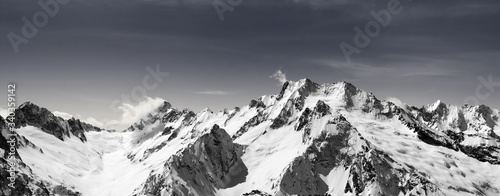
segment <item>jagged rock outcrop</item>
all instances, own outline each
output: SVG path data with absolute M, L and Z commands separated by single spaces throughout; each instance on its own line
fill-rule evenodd
M 346 82 L 342 82 L 341 81 L 340 86 L 344 91 L 344 99 L 346 102 L 346 108 L 348 109 L 353 108 L 360 109 L 364 112 L 379 111 L 382 109 L 382 105 L 380 101 L 371 93 L 359 89 L 350 83 Z
M 251 100 L 250 104 L 248 105 L 252 108 L 254 107 L 259 108 L 264 108 L 267 106 L 260 100 Z
M 258 125 L 263 122 L 267 120 L 267 116 L 262 113 L 263 112 L 258 112 L 257 114 L 248 121 L 243 124 L 240 128 L 232 137 L 234 139 L 238 138 L 238 137 L 247 132 L 250 128 Z
M 350 176 L 347 184 L 344 190 L 345 193 L 352 193 L 355 195 L 359 195 L 363 193 L 370 193 L 381 195 L 444 195 L 439 188 L 420 172 L 412 168 L 405 165 L 402 165 L 396 162 L 386 154 L 381 151 L 375 149 L 360 153 L 355 158 L 353 162 L 350 166 Z
M 102 131 L 102 129 L 73 118 L 68 120 L 65 120 L 60 117 L 56 116 L 50 111 L 46 108 L 40 107 L 30 102 L 27 102 L 20 105 L 15 111 L 15 121 L 16 129 L 27 125 L 31 126 L 38 127 L 43 131 L 52 135 L 56 137 L 61 140 L 64 140 L 64 137 L 69 137 L 74 136 L 78 138 L 83 142 L 87 141 L 86 140 L 85 132 L 90 131 Z
M 257 190 L 252 190 L 252 191 L 248 193 L 244 193 L 243 196 L 271 196 L 273 195 Z
M 401 122 L 416 133 L 419 139 L 427 144 L 446 147 L 463 153 L 482 161 L 494 164 L 500 164 L 500 137 L 494 130 L 499 121 L 500 115 L 492 109 L 484 105 L 476 106 L 471 106 L 467 105 L 461 106 L 448 105 L 438 100 L 436 103 L 427 105 L 420 108 L 412 106 L 406 106 L 406 108 L 401 108 L 390 102 L 385 102 L 381 104 L 381 108 L 376 115 L 381 115 L 391 119 L 396 115 Z
M 378 195 L 425 195 L 440 194 L 439 189 L 424 176 L 417 171 L 396 162 L 386 154 L 375 148 L 358 133 L 342 115 L 338 115 L 328 122 L 330 128 L 325 130 L 316 138 L 310 141 L 310 145 L 302 156 L 297 157 L 286 170 L 280 183 L 280 193 L 287 195 L 326 195 L 332 184 L 327 184 L 321 176 L 328 176 L 331 171 L 343 171 L 348 174 L 342 179 L 335 182 L 340 183 L 334 185 L 336 189 L 342 188 L 342 193 L 349 193 L 355 195 L 360 195 L 370 193 Z M 339 173 L 332 176 L 339 178 L 343 174 Z M 323 105 L 319 102 L 317 105 Z
M 288 101 L 282 109 L 278 116 L 274 119 L 272 124 L 270 127 L 273 129 L 277 129 L 283 126 L 288 123 L 288 121 L 293 114 L 295 111 L 296 113 L 297 108 L 292 104 L 293 102 L 292 100 L 288 100 Z
M 70 132 L 64 125 L 64 119 L 61 118 L 54 115 L 48 110 L 45 108 L 40 107 L 30 102 L 26 102 L 18 107 L 15 111 L 16 121 L 15 119 L 16 128 L 28 125 L 38 127 L 40 127 L 43 131 L 53 135 L 61 140 L 64 140 L 64 137 L 70 137 Z
M 500 164 L 500 137 L 493 131 L 498 122 L 498 114 L 495 114 L 492 109 L 484 105 L 478 106 L 464 106 L 460 107 L 451 105 L 447 105 L 438 100 L 436 103 L 419 108 L 412 108 L 410 112 L 401 112 L 399 119 L 404 124 L 418 134 L 419 139 L 428 144 L 442 146 L 462 152 L 481 161 L 485 161 L 494 164 Z
M 8 149 L 10 148 L 8 142 L 7 144 L 7 139 L 5 135 L 4 137 L 4 133 L 6 136 L 8 132 L 7 126 L 5 120 L 1 115 L 0 117 L 0 149 L 2 149 L 2 156 L 0 156 L 1 157 L 5 158 L 4 159 L 8 157 Z
M 186 109 L 180 111 L 172 106 L 169 102 L 163 101 L 165 102 L 156 109 L 143 118 L 133 124 L 124 131 L 132 132 L 139 130 L 143 130 L 147 125 L 151 125 L 159 121 L 163 123 L 175 122 L 181 118 L 183 118 L 183 124 L 188 124 L 196 115 L 192 110 Z
M 279 94 L 277 95 L 276 99 L 278 100 L 282 99 L 284 95 L 286 90 L 287 90 L 289 85 L 290 85 L 290 82 L 288 81 L 286 81 L 283 85 L 281 90 Z
M 8 130 L 5 121 L 1 115 L 0 117 L 0 177 L 0 195 L 19 196 L 29 196 L 33 195 L 40 196 L 65 195 L 72 196 L 79 196 L 82 194 L 67 189 L 66 187 L 58 185 L 52 185 L 49 183 L 36 177 L 33 173 L 29 166 L 24 163 L 17 151 L 20 143 L 30 143 L 26 139 L 21 138 L 18 134 L 14 133 L 13 138 L 14 136 L 16 143 L 14 156 L 8 156 L 12 146 L 6 141 L 11 139 L 7 136 Z M 14 184 L 11 184 L 11 174 L 14 174 Z M 13 166 L 10 162 L 14 163 Z
M 244 181 L 247 174 L 247 169 L 241 159 L 242 149 L 238 144 L 234 144 L 230 136 L 222 129 L 218 125 L 214 125 L 208 133 L 203 135 L 193 143 L 186 148 L 172 156 L 165 164 L 165 172 L 159 174 L 151 173 L 138 194 L 141 195 L 215 195 L 216 189 L 231 187 Z

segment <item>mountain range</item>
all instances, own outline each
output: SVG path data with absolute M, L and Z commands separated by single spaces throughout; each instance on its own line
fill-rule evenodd
M 64 119 L 55 115 L 49 110 L 30 102 L 23 103 L 15 111 L 15 136 L 10 136 L 5 119 L 0 116 L 0 174 L 0 195 L 153 196 L 175 195 L 198 196 L 228 196 L 345 195 L 388 196 L 433 195 L 476 195 L 495 196 L 500 194 L 500 111 L 487 106 L 453 105 L 440 101 L 420 107 L 401 105 L 379 99 L 372 93 L 364 91 L 347 82 L 317 84 L 307 78 L 294 82 L 287 80 L 277 94 L 265 95 L 250 101 L 248 105 L 216 112 L 206 109 L 196 113 L 188 109 L 178 109 L 166 102 L 137 122 L 133 122 L 126 130 L 116 131 L 106 130 L 75 119 Z M 14 188 L 9 187 L 9 138 L 15 137 L 17 142 L 15 158 L 20 163 L 13 166 L 16 171 Z

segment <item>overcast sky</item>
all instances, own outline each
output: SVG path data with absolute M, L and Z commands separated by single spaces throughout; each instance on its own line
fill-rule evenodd
M 339 0 L 243 0 L 241 4 L 232 6 L 225 0 L 217 1 L 233 9 L 224 13 L 222 22 L 211 0 L 81 0 L 60 0 L 59 10 L 43 24 L 32 38 L 26 38 L 27 43 L 18 43 L 19 53 L 15 53 L 8 36 L 10 32 L 22 37 L 23 17 L 33 23 L 33 15 L 38 16 L 38 24 L 43 23 L 42 8 L 34 0 L 0 0 L 0 81 L 4 90 L 8 82 L 16 82 L 18 103 L 28 100 L 52 110 L 88 118 L 92 117 L 102 122 L 120 118 L 123 114 L 109 106 L 120 107 L 115 100 L 121 100 L 121 95 L 131 95 L 133 89 L 143 88 L 143 79 L 148 76 L 147 66 L 170 74 L 160 80 L 148 79 L 150 85 L 159 82 L 158 86 L 146 91 L 148 97 L 165 99 L 178 108 L 192 108 L 195 112 L 207 107 L 215 111 L 245 105 L 262 95 L 279 92 L 278 80 L 268 77 L 280 69 L 290 81 L 307 77 L 318 83 L 349 81 L 361 89 L 373 92 L 379 98 L 396 97 L 411 105 L 420 106 L 440 100 L 446 103 L 462 105 L 467 97 L 475 97 L 478 102 L 500 109 L 500 85 L 485 87 L 478 77 L 500 83 L 500 3 L 496 0 L 457 1 L 434 0 L 400 0 L 399 13 L 391 14 L 391 20 L 386 27 L 379 24 L 380 30 L 359 53 L 353 53 L 349 64 L 339 46 L 342 41 L 355 47 L 356 26 L 365 33 L 365 26 L 375 20 L 371 12 L 381 13 L 388 9 L 389 0 Z M 131 99 L 130 108 L 134 108 L 140 101 Z M 160 99 L 140 99 L 158 104 Z M 6 109 L 6 99 L 0 107 Z M 0 95 L 6 97 L 5 90 Z M 479 88 L 480 96 L 475 92 Z

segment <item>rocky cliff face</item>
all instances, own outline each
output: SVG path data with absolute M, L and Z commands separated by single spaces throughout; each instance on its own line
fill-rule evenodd
M 408 108 L 408 112 L 401 109 L 399 112 L 401 122 L 418 134 L 420 140 L 429 144 L 441 146 L 465 153 L 469 156 L 481 161 L 496 164 L 500 164 L 500 139 L 498 132 L 499 115 L 497 111 L 483 105 L 479 106 L 461 106 L 447 105 L 439 101 L 436 103 L 424 106 L 419 109 L 414 107 Z
M 55 136 L 62 141 L 66 137 L 70 137 L 74 136 L 78 138 L 83 142 L 87 140 L 85 136 L 85 132 L 90 131 L 102 131 L 102 129 L 86 123 L 74 118 L 67 120 L 65 120 L 60 117 L 56 116 L 50 111 L 45 108 L 36 105 L 30 102 L 27 102 L 20 105 L 15 111 L 15 121 L 16 129 L 27 125 L 41 128 L 45 132 Z
M 340 115 L 328 122 L 329 128 L 325 130 L 320 135 L 309 142 L 310 144 L 304 154 L 294 159 L 283 175 L 280 185 L 280 193 L 286 195 L 307 195 L 311 194 L 318 195 L 344 194 L 361 195 L 371 194 L 378 195 L 437 195 L 442 194 L 438 187 L 429 181 L 428 177 L 421 174 L 416 170 L 395 161 L 388 155 L 382 151 L 376 149 L 370 143 L 360 136 L 360 133 L 354 128 L 350 124 L 344 117 Z M 327 176 L 338 177 L 334 175 L 343 175 L 334 186 L 325 181 L 323 176 Z
M 19 196 L 37 195 L 38 196 L 61 195 L 76 196 L 81 195 L 77 192 L 74 192 L 63 186 L 51 184 L 41 179 L 35 174 L 32 171 L 30 167 L 25 164 L 17 151 L 19 147 L 30 145 L 34 147 L 32 143 L 17 134 L 13 136 L 6 135 L 9 133 L 5 121 L 1 115 L 0 117 L 0 132 L 1 130 L 0 139 L 0 176 L 3 176 L 0 179 L 0 195 Z M 12 146 L 6 141 L 11 140 L 11 137 L 14 137 L 16 142 L 14 156 L 10 157 L 8 156 Z M 14 174 L 14 185 L 10 179 L 11 174 Z M 10 164 L 12 161 L 14 164 Z
M 165 101 L 163 104 L 143 118 L 136 122 L 126 129 L 125 131 L 130 131 L 143 130 L 145 126 L 151 125 L 157 122 L 168 123 L 177 121 L 179 118 L 184 117 L 183 123 L 189 124 L 191 119 L 197 115 L 194 112 L 188 109 L 181 110 L 181 111 L 177 109 L 172 107 L 170 103 Z
M 245 165 L 240 158 L 242 154 L 241 146 L 233 143 L 231 137 L 222 129 L 218 126 L 214 125 L 210 132 L 202 136 L 186 148 L 172 156 L 165 164 L 164 173 L 155 174 L 153 170 L 143 185 L 142 190 L 136 195 L 215 195 L 217 189 L 232 187 L 239 183 L 243 182 L 248 173 Z

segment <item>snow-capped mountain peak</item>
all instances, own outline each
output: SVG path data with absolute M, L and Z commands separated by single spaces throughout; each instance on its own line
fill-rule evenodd
M 91 195 L 314 195 L 498 195 L 500 191 L 500 163 L 499 112 L 484 106 L 455 106 L 439 102 L 418 108 L 413 106 L 402 109 L 391 102 L 378 100 L 374 94 L 362 90 L 347 82 L 317 84 L 307 78 L 295 82 L 286 81 L 278 94 L 266 95 L 250 101 L 248 105 L 215 113 L 207 108 L 197 113 L 187 109 L 179 110 L 167 102 L 133 124 L 124 132 L 104 132 L 82 129 L 87 142 L 78 141 L 70 123 L 28 103 L 17 109 L 15 113 L 22 116 L 17 132 L 23 144 L 18 150 L 25 167 L 19 167 L 26 179 L 17 185 L 26 193 Z M 56 125 L 68 125 L 69 129 L 51 129 L 54 121 Z M 36 164 L 43 161 L 52 161 L 57 167 Z M 6 146 L 6 142 L 0 138 L 0 147 Z M 96 186 L 95 181 L 102 182 Z

